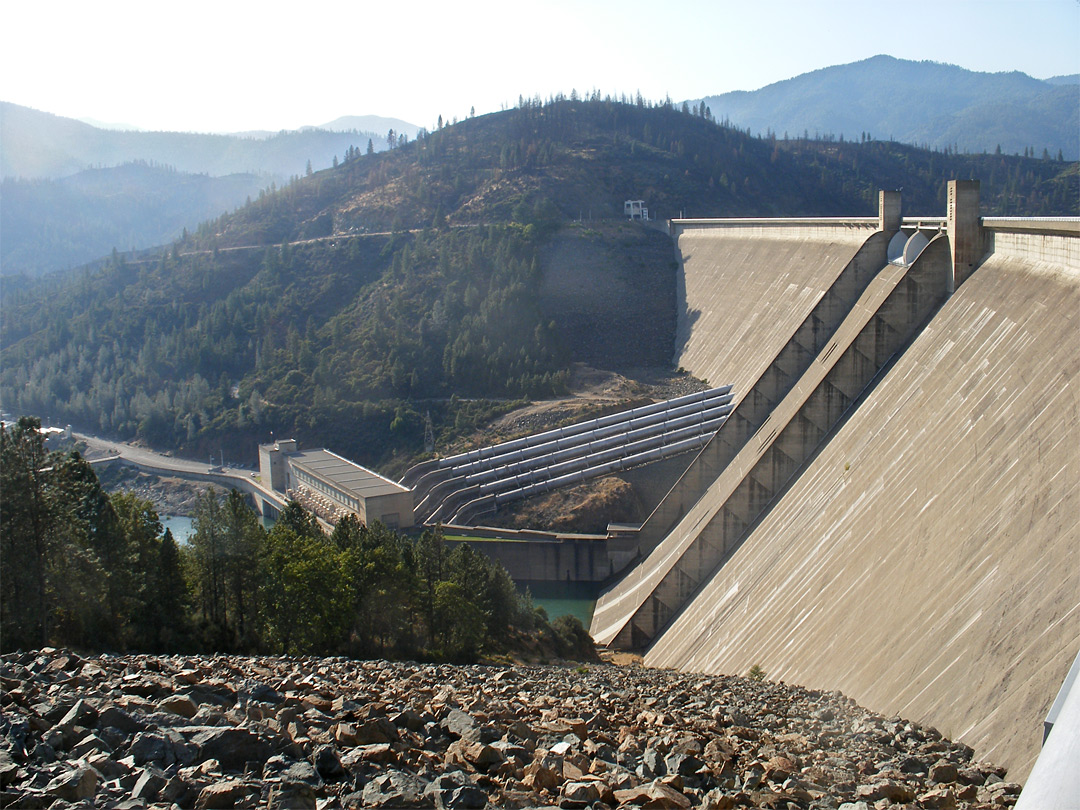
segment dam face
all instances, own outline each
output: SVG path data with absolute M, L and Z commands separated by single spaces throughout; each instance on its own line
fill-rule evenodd
M 980 261 L 958 270 L 954 292 L 876 377 L 745 535 L 687 587 L 685 600 L 664 604 L 670 614 L 647 639 L 646 664 L 716 673 L 744 674 L 756 664 L 771 678 L 847 694 L 871 709 L 927 723 L 1010 769 L 1010 779 L 1024 780 L 1040 749 L 1042 720 L 1080 644 L 1080 222 L 983 220 Z M 683 307 L 676 362 L 698 376 L 735 383 L 736 397 L 745 397 L 876 228 L 857 221 L 834 224 L 676 226 Z M 721 484 L 683 479 L 684 504 L 668 514 L 655 542 L 642 545 L 642 562 L 601 597 L 591 630 L 601 641 L 625 641 L 634 589 L 661 577 L 688 545 L 670 540 L 671 516 L 684 527 Z M 926 261 L 952 261 L 944 228 L 940 250 Z

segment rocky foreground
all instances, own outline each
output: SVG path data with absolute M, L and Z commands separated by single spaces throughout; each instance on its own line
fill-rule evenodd
M 2 657 L 3 714 L 0 720 L 0 779 L 3 807 L 350 808 L 354 807 L 773 808 L 994 808 L 1013 805 L 1021 786 L 1005 781 L 1003 769 L 972 762 L 972 750 L 925 727 L 872 714 L 841 695 L 762 681 L 629 667 L 446 666 L 315 658 L 101 656 L 85 658 L 64 650 L 48 650 Z

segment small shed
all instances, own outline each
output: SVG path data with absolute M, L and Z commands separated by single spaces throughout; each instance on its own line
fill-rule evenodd
M 648 210 L 643 200 L 626 200 L 624 203 L 624 216 L 631 220 L 637 220 L 648 221 L 649 217 Z

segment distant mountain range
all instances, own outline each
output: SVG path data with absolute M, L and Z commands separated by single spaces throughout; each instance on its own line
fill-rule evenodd
M 115 167 L 87 170 L 63 178 L 28 180 L 5 178 L 0 186 L 0 274 L 7 276 L 19 274 L 36 275 L 81 265 L 108 254 L 114 247 L 120 250 L 143 249 L 172 241 L 202 220 L 220 215 L 255 196 L 273 181 L 266 174 L 240 173 L 220 177 L 180 172 L 162 166 L 135 162 Z
M 64 177 L 92 167 L 106 168 L 138 160 L 172 167 L 180 171 L 218 176 L 240 173 L 266 174 L 283 180 L 306 171 L 309 160 L 314 170 L 330 166 L 334 157 L 341 157 L 351 147 L 365 151 L 369 139 L 375 151 L 386 149 L 388 129 L 415 138 L 417 127 L 398 120 L 373 116 L 342 117 L 322 127 L 274 133 L 212 134 L 102 129 L 74 119 L 62 117 L 6 102 L 0 102 L 0 140 L 4 147 L 0 156 L 0 176 L 31 179 Z
M 289 178 L 328 167 L 352 150 L 365 151 L 370 140 L 374 152 L 386 150 L 389 129 L 414 140 L 419 128 L 398 119 L 375 116 L 352 116 L 297 131 L 224 135 L 110 129 L 0 101 L 0 172 L 5 180 L 0 188 L 0 275 L 35 275 L 92 261 L 116 247 L 123 250 L 148 247 L 171 241 L 202 221 L 235 208 L 264 189 L 287 183 Z
M 286 185 L 295 178 L 367 152 L 368 142 L 376 153 L 389 149 L 388 132 L 413 142 L 423 130 L 400 119 L 370 115 L 345 117 L 296 131 L 207 134 L 109 129 L 0 101 L 0 174 L 5 178 L 0 209 L 0 274 L 37 274 L 91 261 L 112 249 L 144 248 L 175 239 L 208 218 L 236 208 L 263 188 Z M 880 55 L 864 61 L 821 69 L 758 90 L 705 97 L 694 105 L 709 108 L 714 118 L 753 134 L 811 140 L 894 141 L 949 151 L 1076 159 L 1080 156 L 1080 76 L 1075 74 L 1038 80 L 1019 72 L 988 74 L 933 62 L 915 62 Z M 389 227 L 433 193 L 419 188 L 415 195 L 392 204 L 365 208 L 365 226 Z M 716 187 L 695 204 L 702 210 L 746 211 L 747 199 L 729 207 L 733 168 L 714 177 Z M 786 204 L 788 188 L 774 187 L 752 205 L 793 210 Z M 674 182 L 652 186 L 652 205 L 668 201 Z M 499 163 L 516 163 L 519 148 L 508 142 Z M 584 191 L 578 204 L 586 211 L 602 203 Z M 1043 196 L 1028 213 L 1054 207 L 1050 196 Z M 350 207 L 333 215 L 340 219 L 356 218 Z M 761 168 L 739 167 L 752 174 Z M 1003 211 L 1014 204 L 1001 201 Z
M 928 61 L 918 62 L 880 55 L 862 61 L 817 70 L 749 92 L 741 91 L 706 97 L 702 100 L 718 120 L 728 119 L 734 125 L 760 135 L 772 131 L 777 137 L 821 137 L 829 134 L 859 141 L 867 133 L 877 140 L 894 140 L 936 149 L 955 148 L 962 152 L 997 152 L 1042 156 L 1044 148 L 1055 158 L 1060 150 L 1066 160 L 1080 158 L 1080 77 L 1073 75 L 1040 80 L 1020 72 L 982 73 L 951 65 Z

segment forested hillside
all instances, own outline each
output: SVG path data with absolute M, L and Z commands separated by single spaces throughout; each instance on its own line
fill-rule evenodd
M 218 177 L 180 172 L 170 167 L 133 162 L 110 168 L 89 169 L 66 178 L 26 180 L 5 177 L 0 188 L 0 275 L 39 275 L 51 271 L 76 267 L 106 256 L 114 247 L 123 250 L 152 248 L 180 237 L 186 228 L 235 208 L 274 182 L 269 175 L 248 173 Z
M 47 279 L 5 284 L 2 301 L 0 393 L 6 410 L 51 415 L 89 431 L 130 438 L 197 456 L 222 446 L 232 458 L 253 458 L 256 441 L 293 434 L 309 445 L 325 444 L 368 465 L 400 466 L 421 450 L 427 413 L 442 437 L 456 435 L 517 399 L 561 393 L 575 359 L 603 368 L 671 362 L 674 328 L 674 264 L 660 233 L 620 221 L 624 199 L 644 199 L 655 216 L 872 215 L 878 188 L 903 188 L 906 213 L 942 215 L 946 179 L 981 178 L 985 214 L 1069 214 L 1077 209 L 1077 165 L 1007 156 L 942 154 L 889 143 L 761 140 L 711 121 L 707 112 L 596 98 L 522 101 L 519 108 L 459 123 L 377 155 L 351 149 L 340 165 L 295 181 L 199 228 L 148 261 L 116 254 L 102 265 Z

